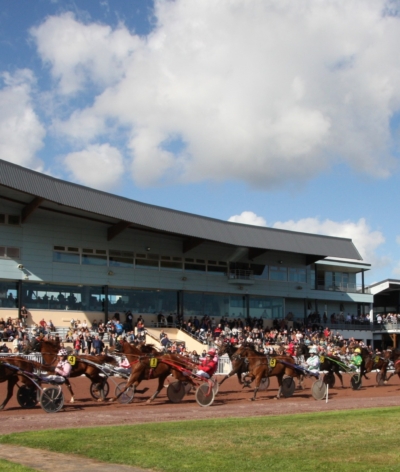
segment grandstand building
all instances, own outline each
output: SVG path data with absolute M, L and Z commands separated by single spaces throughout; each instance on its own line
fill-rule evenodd
M 319 315 L 321 323 L 344 328 L 350 333 L 346 320 L 348 313 L 358 319 L 360 315 L 371 315 L 365 327 L 350 325 L 365 341 L 372 341 L 373 295 L 364 283 L 364 273 L 371 265 L 364 263 L 352 240 L 233 223 L 146 204 L 64 181 L 0 160 L 0 317 L 17 317 L 22 306 L 27 306 L 33 322 L 50 318 L 56 326 L 67 326 L 72 318 L 89 321 L 110 319 L 117 312 L 132 311 L 136 320 L 141 313 L 147 326 L 158 324 L 160 313 L 166 317 L 201 318 L 205 313 L 217 321 L 224 316 L 235 319 L 249 317 L 263 318 L 265 327 L 271 326 L 274 320 L 294 322 Z

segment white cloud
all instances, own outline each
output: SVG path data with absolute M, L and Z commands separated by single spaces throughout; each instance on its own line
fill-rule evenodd
M 391 156 L 392 140 L 390 121 L 400 107 L 400 54 L 400 16 L 383 15 L 386 0 L 305 0 L 298 2 L 287 0 L 270 0 L 263 2 L 231 1 L 227 2 L 179 0 L 169 2 L 160 0 L 155 3 L 155 29 L 145 38 L 131 34 L 122 24 L 116 31 L 105 25 L 79 23 L 71 14 L 49 18 L 32 32 L 41 57 L 49 64 L 63 94 L 74 93 L 94 84 L 101 89 L 92 104 L 57 123 L 57 131 L 90 142 L 106 139 L 109 123 L 118 124 L 123 131 L 124 143 L 131 151 L 131 177 L 139 185 L 150 185 L 162 181 L 240 180 L 261 188 L 280 187 L 283 183 L 307 181 L 342 161 L 356 171 L 379 177 L 387 177 L 395 166 L 395 159 Z M 165 143 L 177 136 L 185 146 L 178 151 L 166 150 Z
M 372 231 L 364 218 L 360 218 L 357 222 L 350 221 L 336 222 L 328 219 L 321 221 L 317 218 L 306 218 L 296 221 L 291 220 L 284 222 L 278 222 L 274 223 L 273 227 L 287 230 L 317 234 L 347 238 L 351 239 L 365 262 L 371 264 L 374 269 L 377 269 L 389 265 L 389 261 L 387 257 L 378 255 L 378 250 L 385 242 L 385 238 L 381 231 Z
M 130 35 L 126 28 L 118 28 L 113 31 L 110 26 L 95 24 L 82 24 L 75 19 L 72 13 L 66 13 L 57 17 L 48 17 L 40 26 L 31 29 L 31 34 L 36 41 L 39 53 L 43 61 L 51 65 L 51 73 L 58 82 L 59 90 L 62 94 L 73 94 L 79 91 L 88 83 L 94 83 L 101 86 L 106 86 L 120 80 L 125 70 L 125 62 L 133 50 L 138 41 L 134 36 Z
M 35 157 L 36 152 L 42 148 L 45 135 L 45 130 L 34 110 L 31 98 L 32 86 L 34 79 L 30 70 L 19 70 L 13 75 L 6 73 L 1 75 L 4 85 L 0 90 L 0 155 L 2 159 L 21 165 L 33 168 L 37 170 L 42 170 L 42 164 L 40 160 Z
M 238 223 L 260 226 L 266 226 L 267 224 L 266 220 L 262 217 L 261 216 L 257 216 L 254 212 L 248 211 L 243 211 L 240 215 L 236 215 L 232 216 L 228 219 L 228 221 Z
M 101 145 L 90 145 L 87 149 L 77 152 L 73 152 L 67 155 L 63 160 L 66 169 L 71 175 L 74 181 L 78 183 L 103 190 L 110 190 L 117 186 L 124 172 L 124 164 L 122 156 L 118 149 L 114 148 L 107 144 Z

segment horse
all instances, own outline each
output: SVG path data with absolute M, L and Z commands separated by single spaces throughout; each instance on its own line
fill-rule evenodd
M 388 366 L 390 361 L 389 358 L 385 357 L 385 353 L 384 351 L 383 356 L 378 354 L 375 355 L 371 354 L 365 360 L 365 368 L 366 374 L 374 370 L 379 370 L 380 378 L 385 384 L 391 378 L 393 374 L 390 374 L 388 378 L 386 377 L 387 373 Z M 382 385 L 378 380 L 378 386 Z
M 116 359 L 108 354 L 103 355 L 86 355 L 72 356 L 69 358 L 72 368 L 70 378 L 84 375 L 89 378 L 95 387 L 95 391 L 99 391 L 99 396 L 98 401 L 104 401 L 104 386 L 107 380 L 102 374 L 102 370 L 98 368 L 95 364 L 101 364 L 106 363 L 114 365 L 116 364 Z M 53 369 L 57 363 L 57 354 L 60 348 L 60 343 L 57 341 L 42 339 L 38 348 L 43 357 L 44 369 L 48 368 Z M 74 403 L 75 399 L 71 384 L 68 378 L 66 378 L 65 383 L 71 395 L 70 403 Z
M 33 373 L 34 369 L 38 369 L 42 368 L 42 365 L 36 362 L 27 360 L 19 356 L 8 356 L 0 359 L 0 383 L 7 381 L 7 392 L 5 400 L 0 405 L 0 410 L 3 410 L 13 395 L 15 385 L 20 381 L 28 387 L 36 387 L 31 380 L 15 370 L 4 365 L 4 362 L 15 366 L 26 372 Z
M 218 352 L 220 356 L 227 354 L 230 360 L 232 365 L 232 369 L 229 374 L 225 375 L 223 379 L 219 383 L 220 387 L 227 379 L 236 374 L 240 385 L 243 385 L 242 374 L 247 373 L 248 371 L 248 366 L 247 359 L 243 358 L 237 358 L 235 355 L 238 349 L 238 347 L 234 345 L 229 341 L 224 343 L 219 347 Z
M 257 392 L 263 378 L 276 376 L 278 381 L 279 387 L 278 393 L 276 398 L 279 399 L 281 395 L 282 386 L 282 382 L 284 375 L 292 377 L 299 377 L 300 374 L 296 371 L 294 358 L 290 356 L 273 356 L 267 357 L 263 354 L 256 351 L 253 347 L 247 346 L 241 346 L 233 357 L 235 359 L 245 358 L 248 362 L 249 374 L 245 377 L 250 377 L 251 381 L 255 380 L 255 387 L 253 396 L 250 400 L 255 402 Z
M 138 386 L 143 380 L 158 378 L 158 386 L 156 392 L 148 399 L 146 403 L 151 403 L 158 395 L 164 386 L 164 382 L 169 375 L 173 374 L 176 380 L 178 380 L 191 383 L 194 387 L 195 383 L 191 377 L 192 369 L 196 367 L 192 362 L 181 356 L 174 354 L 164 354 L 157 351 L 152 353 L 146 354 L 140 351 L 136 347 L 125 341 L 121 341 L 121 345 L 125 356 L 130 357 L 131 371 L 130 376 L 124 387 L 116 396 L 109 399 L 110 402 L 114 402 L 130 388 L 132 387 L 134 394 Z M 137 349 L 139 353 L 132 353 Z

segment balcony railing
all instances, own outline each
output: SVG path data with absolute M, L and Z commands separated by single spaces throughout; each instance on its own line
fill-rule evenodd
M 231 269 L 228 273 L 228 282 L 230 283 L 249 284 L 253 284 L 255 280 L 254 279 L 254 272 L 251 270 L 249 270 Z
M 319 290 L 334 291 L 350 293 L 362 293 L 369 294 L 371 293 L 369 288 L 368 287 L 364 287 L 364 293 L 361 285 L 353 284 L 354 283 L 349 283 L 347 284 L 338 284 L 340 285 L 326 284 L 322 285 L 318 284 L 317 289 Z

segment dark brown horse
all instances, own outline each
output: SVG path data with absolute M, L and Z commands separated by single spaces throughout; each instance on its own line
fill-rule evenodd
M 4 363 L 16 366 L 26 372 L 33 373 L 34 369 L 42 368 L 41 364 L 27 360 L 19 356 L 0 357 L 0 383 L 7 381 L 7 394 L 5 399 L 1 405 L 0 403 L 0 410 L 3 410 L 13 395 L 13 391 L 16 384 L 20 381 L 28 387 L 35 387 L 33 383 L 26 377 L 12 368 L 7 367 Z
M 256 400 L 256 395 L 263 378 L 275 376 L 277 378 L 279 386 L 278 394 L 276 398 L 279 399 L 281 395 L 283 378 L 285 375 L 293 378 L 301 376 L 294 367 L 295 363 L 294 359 L 290 356 L 270 356 L 268 357 L 261 353 L 257 352 L 254 348 L 246 346 L 241 346 L 233 357 L 238 359 L 242 358 L 246 358 L 248 362 L 248 368 L 249 372 L 246 377 L 250 377 L 251 381 L 255 380 L 255 387 L 253 396 L 251 399 L 252 401 Z
M 148 404 L 155 399 L 164 386 L 165 381 L 168 376 L 172 374 L 178 380 L 191 383 L 193 386 L 195 383 L 191 377 L 192 369 L 196 367 L 193 363 L 184 357 L 174 354 L 165 354 L 158 352 L 147 354 L 144 353 L 134 346 L 126 342 L 120 342 L 124 353 L 130 362 L 131 366 L 131 374 L 124 388 L 114 397 L 108 401 L 114 402 L 130 388 L 135 392 L 139 384 L 144 380 L 158 378 L 158 386 L 156 391 L 147 401 Z
M 95 356 L 91 355 L 71 355 L 68 359 L 72 366 L 70 378 L 84 375 L 89 378 L 94 385 L 94 390 L 99 392 L 99 401 L 104 401 L 104 385 L 107 380 L 102 374 L 102 369 L 96 366 L 106 363 L 114 365 L 116 364 L 116 359 L 108 354 Z M 44 364 L 42 368 L 52 370 L 58 363 L 57 354 L 60 348 L 60 343 L 56 341 L 42 339 L 40 342 L 39 351 L 42 355 Z M 66 378 L 65 383 L 71 395 L 71 404 L 75 401 L 74 395 L 71 384 L 68 378 Z

